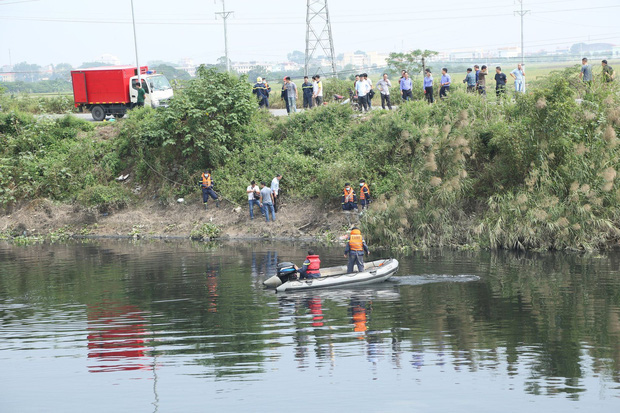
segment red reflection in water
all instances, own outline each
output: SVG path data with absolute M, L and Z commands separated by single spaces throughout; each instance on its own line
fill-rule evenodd
M 101 305 L 88 307 L 88 350 L 88 358 L 98 360 L 101 364 L 89 366 L 89 371 L 93 373 L 140 370 L 151 370 L 152 366 L 147 363 L 147 341 L 146 337 L 147 333 L 145 320 L 140 309 L 132 305 L 124 305 L 116 303 L 102 303 Z
M 321 299 L 317 297 L 308 300 L 308 307 L 310 312 L 313 316 L 313 321 L 312 326 L 317 327 L 321 327 L 324 325 L 323 321 L 322 304 Z

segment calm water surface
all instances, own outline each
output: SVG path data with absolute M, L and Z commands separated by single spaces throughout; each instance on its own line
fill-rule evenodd
M 307 244 L 238 243 L 215 245 L 182 243 L 112 241 L 22 247 L 0 243 L 0 412 L 175 412 L 278 411 L 435 412 L 562 412 L 567 411 L 620 412 L 620 253 L 601 256 L 560 254 L 522 255 L 507 253 L 435 251 L 400 257 L 401 267 L 393 282 L 355 289 L 338 289 L 308 294 L 275 294 L 262 288 L 262 281 L 274 273 L 277 261 L 303 262 Z M 325 265 L 343 264 L 342 247 L 317 248 Z

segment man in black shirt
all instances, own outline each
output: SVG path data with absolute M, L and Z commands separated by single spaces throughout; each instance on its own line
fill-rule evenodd
M 501 99 L 505 94 L 506 87 L 507 77 L 503 72 L 502 74 L 501 67 L 497 65 L 496 70 L 495 80 L 496 82 L 496 95 L 499 102 Z

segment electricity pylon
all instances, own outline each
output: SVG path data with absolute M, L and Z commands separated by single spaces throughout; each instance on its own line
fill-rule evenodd
M 332 76 L 337 77 L 336 68 L 334 46 L 328 9 L 327 0 L 307 0 L 306 37 L 305 64 L 304 72 L 307 77 L 310 71 L 310 63 L 317 50 L 321 51 L 331 62 Z M 316 72 L 322 71 L 320 65 L 316 70 Z

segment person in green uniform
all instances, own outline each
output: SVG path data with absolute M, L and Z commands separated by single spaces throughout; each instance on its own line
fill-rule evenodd
M 613 81 L 615 77 L 615 73 L 613 68 L 609 65 L 608 64 L 607 60 L 602 60 L 602 70 L 603 80 L 606 82 L 611 82 Z
M 137 98 L 136 106 L 143 107 L 144 107 L 145 99 L 145 91 L 142 87 L 140 83 L 137 83 L 136 85 L 136 89 L 138 93 Z

